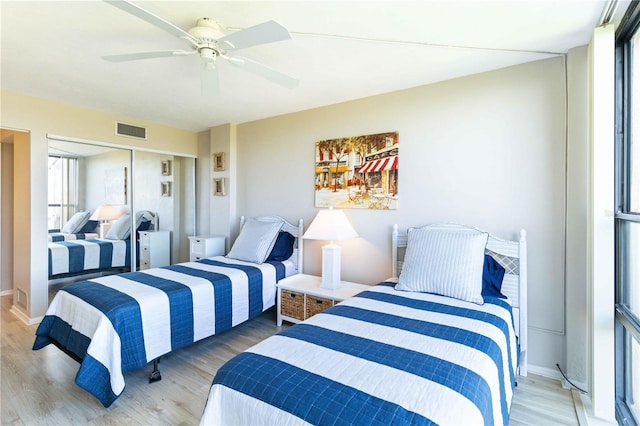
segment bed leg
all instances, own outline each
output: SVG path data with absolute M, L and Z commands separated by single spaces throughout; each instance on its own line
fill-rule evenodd
M 162 380 L 161 375 L 161 374 L 158 368 L 158 365 L 160 361 L 160 358 L 156 358 L 153 362 L 153 370 L 149 378 L 149 383 L 151 383 Z

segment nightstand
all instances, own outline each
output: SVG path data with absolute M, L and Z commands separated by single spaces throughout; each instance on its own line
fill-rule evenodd
M 157 230 L 153 231 L 139 231 L 140 242 L 139 270 L 144 270 L 152 268 L 166 266 L 170 264 L 170 231 L 166 230 Z
M 321 281 L 321 277 L 304 274 L 297 274 L 290 277 L 280 280 L 277 286 L 277 325 L 281 326 L 283 320 L 294 323 L 300 322 L 324 310 L 369 288 L 371 286 L 344 281 L 341 281 L 341 287 L 334 289 L 325 289 L 320 287 Z
M 190 241 L 190 260 L 191 262 L 215 256 L 225 255 L 225 235 L 209 235 L 207 236 L 192 236 L 188 237 Z

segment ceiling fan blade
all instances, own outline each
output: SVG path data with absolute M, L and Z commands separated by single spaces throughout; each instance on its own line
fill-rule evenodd
M 215 96 L 219 94 L 219 89 L 218 72 L 217 68 L 213 62 L 203 63 L 203 67 L 201 75 L 201 86 L 202 94 L 206 96 Z
M 223 47 L 225 50 L 230 51 L 242 49 L 257 45 L 286 40 L 292 38 L 289 32 L 285 27 L 274 21 L 268 21 L 261 24 L 256 25 L 222 37 L 217 40 L 219 46 Z
M 197 46 L 198 41 L 187 32 L 165 20 L 149 12 L 130 2 L 122 0 L 104 0 L 105 2 L 137 17 L 175 36 L 186 40 L 194 46 Z
M 157 58 L 180 56 L 189 55 L 197 53 L 196 51 L 191 51 L 169 50 L 167 51 L 141 52 L 139 53 L 122 54 L 102 56 L 102 59 L 112 62 L 121 62 L 139 60 Z
M 251 72 L 288 89 L 293 89 L 299 85 L 299 80 L 268 67 L 260 63 L 244 57 L 235 56 L 229 60 L 230 63 L 240 68 Z

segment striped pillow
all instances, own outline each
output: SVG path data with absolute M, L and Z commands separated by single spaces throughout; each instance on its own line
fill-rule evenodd
M 484 253 L 488 238 L 488 234 L 474 229 L 454 228 L 447 229 L 431 227 L 409 229 L 408 235 L 407 248 L 401 273 L 396 288 L 397 290 L 433 293 L 483 305 L 482 288 L 482 278 L 484 258 Z
M 243 226 L 238 237 L 227 255 L 228 258 L 260 264 L 264 263 L 266 259 L 273 247 L 283 222 L 264 222 L 249 218 Z

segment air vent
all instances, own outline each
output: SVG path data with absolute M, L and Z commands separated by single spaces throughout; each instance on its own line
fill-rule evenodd
M 146 128 L 120 122 L 116 122 L 116 134 L 118 135 L 132 137 L 140 139 L 146 139 Z

